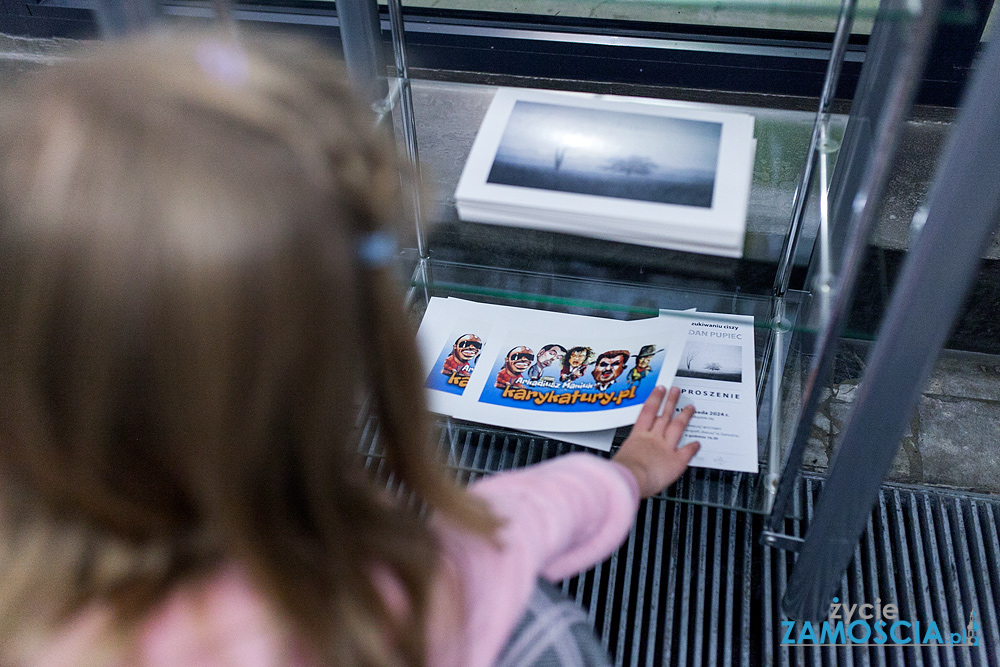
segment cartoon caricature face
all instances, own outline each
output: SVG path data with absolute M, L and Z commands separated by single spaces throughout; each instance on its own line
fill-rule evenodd
M 572 367 L 576 367 L 581 365 L 585 362 L 586 358 L 586 351 L 577 349 L 571 353 L 568 359 L 568 364 Z
M 614 381 L 623 371 L 630 354 L 626 351 L 603 352 L 598 358 L 595 366 L 592 372 L 594 379 L 600 384 L 608 384 Z
M 454 353 L 457 358 L 466 363 L 470 362 L 479 356 L 482 346 L 482 342 L 480 338 L 473 334 L 466 334 L 458 339 L 454 345 Z
M 563 357 L 566 353 L 566 349 L 558 345 L 552 345 L 544 348 L 540 351 L 537 357 L 537 365 L 543 368 L 548 366 L 555 361 Z
M 534 360 L 534 354 L 532 350 L 524 346 L 520 346 L 511 350 L 507 355 L 505 361 L 505 365 L 508 371 L 516 374 L 520 374 L 526 371 L 531 365 Z
M 636 369 L 645 370 L 649 368 L 652 360 L 652 356 L 641 356 L 636 359 Z

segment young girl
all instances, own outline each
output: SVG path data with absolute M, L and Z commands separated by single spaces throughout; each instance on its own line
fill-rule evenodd
M 639 497 L 653 495 L 680 476 L 697 447 L 675 448 L 693 410 L 674 414 L 677 394 L 656 390 L 613 462 L 581 453 L 487 480 L 465 491 L 450 483 L 430 451 L 417 356 L 392 271 L 391 239 L 405 232 L 399 171 L 391 144 L 373 128 L 373 114 L 353 101 L 340 68 L 319 51 L 293 41 L 200 34 L 109 44 L 43 72 L 3 100 L 0 125 L 0 666 L 89 666 L 491 665 L 501 655 L 533 596 L 538 575 L 555 581 L 587 568 L 615 550 L 631 526 Z M 358 460 L 355 424 L 365 398 L 371 398 L 390 469 L 430 507 L 430 521 L 392 500 Z

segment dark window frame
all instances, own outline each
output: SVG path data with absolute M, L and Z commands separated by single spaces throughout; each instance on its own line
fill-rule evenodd
M 820 90 L 832 35 L 823 33 L 684 25 L 451 10 L 404 8 L 411 67 L 415 70 L 462 78 L 510 77 L 567 80 L 593 86 L 648 85 L 745 93 L 815 97 Z M 956 106 L 979 45 L 993 0 L 947 0 L 949 20 L 940 25 L 917 103 Z M 97 31 L 87 0 L 0 0 L 0 32 L 39 37 L 96 37 Z M 258 0 L 253 3 L 236 3 L 236 9 L 255 20 L 315 34 L 336 45 L 340 42 L 334 5 L 310 0 Z M 868 37 L 853 35 L 837 92 L 839 98 L 851 99 Z M 163 3 L 168 14 L 208 15 L 211 3 L 189 0 Z M 383 11 L 383 32 L 388 39 L 388 20 Z

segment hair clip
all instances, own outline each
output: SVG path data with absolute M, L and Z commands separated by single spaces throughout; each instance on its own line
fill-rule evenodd
M 217 41 L 206 41 L 197 46 L 195 56 L 196 60 L 203 71 L 212 78 L 226 85 L 235 86 L 244 84 L 248 80 L 250 65 L 245 52 L 238 45 Z
M 392 263 L 398 254 L 398 247 L 395 237 L 388 232 L 380 231 L 375 231 L 362 236 L 359 240 L 357 246 L 357 255 L 362 264 L 369 268 L 382 268 Z

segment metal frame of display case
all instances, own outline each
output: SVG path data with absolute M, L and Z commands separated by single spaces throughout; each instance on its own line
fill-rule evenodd
M 818 352 L 810 369 L 803 396 L 804 407 L 799 416 L 764 538 L 769 543 L 795 547 L 780 535 L 785 506 L 792 496 L 795 475 L 801 463 L 822 389 L 829 383 L 837 342 L 843 332 L 866 244 L 871 235 L 902 127 L 910 108 L 940 6 L 938 0 L 927 0 L 914 22 L 877 21 L 835 172 L 829 193 L 821 198 L 821 225 L 810 268 L 810 276 L 818 319 L 815 348 Z M 898 0 L 882 0 L 886 12 L 906 11 L 906 4 Z M 819 138 L 815 155 L 823 169 L 827 159 Z M 824 113 L 822 107 L 817 117 L 818 134 L 823 135 Z
M 1000 194 L 976 187 L 976 174 L 997 172 L 999 160 L 1000 94 L 980 77 L 958 125 L 958 139 L 949 150 L 942 175 L 963 187 L 952 189 L 936 183 L 925 227 L 913 251 L 870 362 L 863 389 L 844 434 L 813 520 L 804 537 L 783 534 L 783 524 L 796 490 L 806 442 L 820 396 L 827 383 L 860 268 L 860 257 L 872 230 L 903 125 L 911 107 L 938 19 L 940 0 L 882 0 L 882 11 L 896 18 L 876 21 L 831 182 L 827 184 L 836 147 L 831 144 L 829 129 L 833 96 L 850 32 L 855 0 L 844 0 L 804 168 L 793 204 L 793 215 L 774 286 L 764 369 L 772 419 L 769 435 L 769 473 L 765 486 L 768 516 L 762 538 L 764 544 L 801 553 L 785 592 L 784 610 L 792 618 L 815 619 L 822 615 L 851 555 L 897 447 L 904 424 L 960 304 L 981 248 L 1000 211 Z M 403 144 L 408 157 L 418 169 L 417 139 L 400 0 L 388 0 L 396 80 L 393 86 L 384 86 L 380 28 L 375 0 L 338 0 L 338 13 L 347 68 L 384 119 L 392 108 L 399 108 Z M 819 189 L 821 222 L 811 265 L 807 331 L 792 327 L 786 312 L 792 261 L 800 242 L 807 195 L 813 187 Z M 794 337 L 808 337 L 813 349 L 800 398 L 802 406 L 787 447 L 783 447 L 779 419 L 787 350 Z M 141 28 L 157 18 L 159 4 L 153 0 L 129 3 L 133 11 L 121 12 L 117 3 L 103 0 L 95 7 L 103 33 L 111 37 Z M 427 240 L 418 198 L 414 195 L 414 217 L 417 230 L 419 283 L 431 285 Z M 1000 68 L 1000 46 L 994 45 L 984 70 Z M 948 226 L 961 219 L 960 234 Z M 947 262 L 949 270 L 944 272 L 935 262 Z M 921 290 L 935 297 L 930 303 Z
M 943 156 L 927 200 L 925 220 L 909 254 L 867 365 L 870 381 L 863 383 L 842 435 L 841 444 L 805 538 L 782 604 L 790 618 L 823 618 L 865 526 L 904 433 L 905 427 L 971 286 L 976 269 L 1000 217 L 1000 186 L 994 177 L 1000 169 L 1000 40 L 994 40 L 980 63 Z

